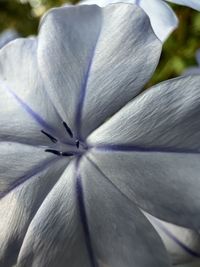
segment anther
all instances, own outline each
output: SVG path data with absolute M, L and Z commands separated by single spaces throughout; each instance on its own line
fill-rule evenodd
M 59 156 L 61 156 L 61 152 L 57 150 L 50 149 L 46 149 L 45 152 L 49 152 Z
M 45 152 L 53 153 L 54 154 L 60 156 L 64 156 L 69 157 L 74 155 L 74 153 L 70 152 L 62 152 L 57 150 L 51 149 L 46 149 Z
M 63 125 L 70 137 L 73 138 L 73 134 L 70 128 L 67 124 L 67 123 L 63 121 Z
M 79 140 L 76 140 L 75 143 L 76 143 L 76 147 L 79 148 L 80 143 Z
M 60 152 L 62 156 L 69 156 L 69 157 L 74 155 L 74 153 L 66 152 Z
M 58 140 L 54 137 L 48 133 L 43 130 L 40 131 L 45 135 L 54 143 L 56 143 Z

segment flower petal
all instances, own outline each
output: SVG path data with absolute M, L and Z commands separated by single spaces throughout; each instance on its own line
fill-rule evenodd
M 66 119 L 72 129 L 77 129 L 77 136 L 83 138 L 120 108 L 132 98 L 136 96 L 143 86 L 151 76 L 156 66 L 160 54 L 161 44 L 152 31 L 147 17 L 141 9 L 134 5 L 122 4 L 115 4 L 102 9 L 96 6 L 87 6 L 65 7 L 51 11 L 44 19 L 41 28 L 39 37 L 38 58 L 40 69 L 46 85 L 48 83 L 48 90 L 50 97 L 54 100 L 59 111 Z
M 171 32 L 176 28 L 178 24 L 178 20 L 173 10 L 164 1 L 160 0 L 139 0 L 139 4 L 148 15 L 150 19 L 152 27 L 155 33 L 159 39 L 163 42 L 167 39 Z
M 175 265 L 187 262 L 191 262 L 200 259 L 200 236 L 197 231 L 193 231 L 193 230 L 162 221 L 154 217 L 147 213 L 143 213 L 147 217 L 154 227 L 159 234 L 163 241 L 169 254 L 173 264 Z
M 200 184 L 199 176 L 200 168 L 199 162 L 200 150 L 200 126 L 199 122 L 200 114 L 200 101 L 199 92 L 200 76 L 189 76 L 167 81 L 143 93 L 128 104 L 103 125 L 89 136 L 88 140 L 88 144 L 101 150 L 102 155 L 99 153 L 96 164 L 101 164 L 101 169 L 108 168 L 106 175 L 111 176 L 119 186 L 123 188 L 137 204 L 157 217 L 173 223 L 188 227 L 200 227 L 200 194 L 199 196 Z
M 110 4 L 121 3 L 136 4 L 141 0 L 137 1 L 139 0 L 84 0 L 86 1 L 82 1 L 78 4 L 81 5 L 97 5 L 101 7 L 104 7 Z
M 40 266 L 63 267 L 67 266 L 74 267 L 85 267 L 90 266 L 89 258 L 86 249 L 82 227 L 80 220 L 78 207 L 77 206 L 76 179 L 76 167 L 73 161 L 71 162 L 57 183 L 48 195 L 34 217 L 29 227 L 20 252 L 17 263 L 20 267 L 35 266 Z
M 152 151 L 159 150 L 162 152 L 171 150 L 175 152 L 195 152 L 198 154 L 200 151 L 200 145 L 199 141 L 200 137 L 200 125 L 199 121 L 200 113 L 200 96 L 199 91 L 200 77 L 198 74 L 193 76 L 181 77 L 163 82 L 145 91 L 126 105 L 118 112 L 90 135 L 87 139 L 88 144 L 92 146 L 117 145 L 135 146 L 136 148 Z
M 1 198 L 8 194 L 8 193 L 28 180 L 33 176 L 48 166 L 56 160 L 59 160 L 54 155 L 49 153 L 45 153 L 44 148 L 37 147 L 11 142 L 0 142 L 0 171 L 1 169 L 0 178 L 0 198 Z
M 159 218 L 169 222 L 191 228 L 198 228 L 200 223 L 200 197 L 199 193 L 200 187 L 199 174 L 200 170 L 199 161 L 199 155 L 182 154 L 178 153 L 154 152 L 140 152 L 131 151 L 126 152 L 110 151 L 93 151 L 91 158 L 99 167 L 102 171 L 118 188 L 141 208 L 146 211 Z
M 138 266 L 170 266 L 168 256 L 160 239 L 150 224 L 140 211 L 128 200 L 122 195 L 90 164 L 83 162 L 79 170 L 75 164 L 71 163 L 57 184 L 49 195 L 33 219 L 28 231 L 18 259 L 18 263 L 20 267 L 29 266 L 48 266 L 55 267 L 59 266 L 82 267 L 94 266 L 127 267 L 135 265 Z
M 163 42 L 164 42 L 173 30 L 177 27 L 178 21 L 178 20 L 175 14 L 171 8 L 164 1 L 160 0 L 97 0 L 87 0 L 89 1 L 84 1 L 80 3 L 83 4 L 96 4 L 99 6 L 104 7 L 110 4 L 115 3 L 123 3 L 136 4 L 142 8 L 146 13 L 149 16 L 151 23 L 153 29 L 158 38 Z M 173 2 L 175 1 L 170 1 Z
M 39 155 L 38 157 L 33 153 L 27 153 L 27 148 L 23 147 L 23 149 L 19 150 L 18 158 L 16 158 L 16 150 L 15 152 L 15 158 L 12 153 L 12 148 L 8 148 L 7 161 L 5 160 L 5 152 L 1 153 L 1 164 L 0 169 L 4 172 L 0 174 L 1 188 L 7 186 L 7 191 L 1 192 L 0 207 L 0 215 L 1 219 L 0 224 L 0 266 L 9 267 L 16 263 L 17 258 L 25 235 L 29 225 L 32 219 L 46 196 L 57 181 L 67 164 L 66 159 L 54 160 L 50 159 L 49 161 L 42 161 L 38 165 Z M 12 158 L 13 159 L 12 166 L 9 166 L 8 161 L 11 163 Z M 15 178 L 19 175 L 18 179 L 14 181 L 14 176 Z M 24 171 L 26 166 L 27 172 Z M 8 187 L 5 182 L 9 183 Z M 10 183 L 12 179 L 14 182 Z M 6 182 L 5 180 L 6 175 Z
M 91 243 L 93 246 L 96 259 L 98 266 L 122 267 L 141 266 L 139 267 L 148 266 L 170 266 L 168 256 L 160 239 L 137 207 L 124 195 L 118 190 L 101 171 L 96 164 L 87 158 L 82 161 L 80 169 L 82 189 L 86 215 L 91 238 Z
M 48 138 L 45 137 L 41 132 L 41 130 L 45 130 L 52 134 L 61 137 L 57 129 L 63 129 L 59 131 L 64 133 L 61 119 L 47 96 L 42 79 L 38 71 L 36 54 L 37 50 L 37 41 L 33 38 L 26 39 L 19 39 L 10 43 L 0 51 L 0 92 L 1 96 L 0 101 L 0 115 L 1 113 L 0 122 L 1 127 L 0 130 L 0 141 L 16 141 L 31 144 L 46 144 L 50 143 Z
M 199 0 L 188 0 L 190 1 L 186 0 L 166 0 L 169 2 L 178 4 L 190 7 L 199 11 L 200 11 L 200 4 Z

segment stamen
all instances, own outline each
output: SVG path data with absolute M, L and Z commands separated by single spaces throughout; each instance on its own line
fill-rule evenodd
M 63 125 L 65 128 L 70 137 L 73 138 L 73 134 L 70 128 L 67 124 L 67 123 L 63 121 Z
M 62 152 L 57 150 L 51 149 L 46 149 L 45 152 L 53 153 L 54 154 L 60 156 L 65 156 L 69 157 L 74 155 L 74 153 L 70 152 Z
M 74 154 L 75 153 L 65 152 L 60 152 L 62 156 L 73 156 Z
M 79 140 L 76 140 L 75 143 L 76 143 L 76 147 L 79 148 L 80 143 Z
M 57 150 L 50 149 L 46 149 L 45 152 L 49 152 L 59 156 L 61 156 L 61 152 Z
M 58 140 L 54 137 L 48 133 L 43 130 L 40 131 L 45 135 L 54 143 L 56 143 Z

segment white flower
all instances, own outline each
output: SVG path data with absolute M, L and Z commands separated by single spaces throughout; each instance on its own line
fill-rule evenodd
M 183 5 L 193 8 L 199 11 L 200 11 L 200 1 L 198 0 L 169 0 L 163 1 L 165 0 L 88 0 L 81 2 L 84 4 L 96 4 L 102 7 L 103 7 L 109 4 L 116 3 L 125 2 L 123 3 L 135 4 L 139 5 L 148 15 L 155 33 L 162 42 L 164 42 L 172 31 L 177 27 L 178 21 L 178 20 L 175 14 L 168 4 L 167 6 L 166 1 Z
M 199 176 L 200 102 L 199 91 L 200 77 L 183 77 L 164 82 L 139 95 L 144 85 L 148 81 L 157 65 L 161 49 L 161 43 L 155 36 L 143 11 L 137 5 L 117 4 L 102 8 L 95 6 L 85 6 L 67 7 L 53 10 L 45 16 L 40 26 L 40 32 L 38 38 L 19 39 L 5 46 L 0 52 L 0 198 L 0 266 L 31 267 L 147 267 L 170 267 L 168 255 L 160 238 L 150 223 L 140 210 L 140 208 L 164 220 L 186 227 L 200 229 L 200 185 Z

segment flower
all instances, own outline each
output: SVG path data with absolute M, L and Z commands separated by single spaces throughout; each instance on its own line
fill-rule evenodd
M 127 267 L 131 266 L 150 267 L 170 267 L 169 257 L 160 238 L 152 226 L 140 210 L 140 208 L 161 219 L 186 227 L 198 229 L 200 223 L 199 142 L 200 134 L 199 87 L 200 77 L 182 77 L 164 82 L 140 94 L 144 85 L 150 78 L 158 62 L 162 45 L 153 33 L 146 15 L 138 6 L 124 4 L 116 4 L 102 8 L 95 6 L 70 6 L 52 10 L 42 20 L 38 38 L 19 39 L 10 43 L 0 51 L 0 126 L 0 219 L 0 266 L 31 267 L 65 267 Z
M 0 35 L 0 48 L 1 48 L 9 42 L 19 37 L 19 35 L 16 31 L 12 29 L 10 29 L 3 31 Z
M 183 74 L 183 75 L 187 75 L 200 74 L 200 49 L 198 49 L 196 53 L 196 59 L 198 66 L 194 67 L 190 67 L 185 70 Z
M 177 27 L 178 21 L 178 20 L 175 14 L 168 4 L 166 4 L 166 1 L 173 3 L 177 3 L 178 4 L 187 6 L 197 10 L 200 11 L 200 1 L 198 0 L 165 0 L 167 1 L 161 0 L 88 0 L 81 2 L 84 4 L 96 4 L 102 7 L 112 3 L 125 2 L 123 3 L 135 4 L 139 5 L 146 13 L 149 17 L 154 31 L 158 37 L 162 42 L 164 42 L 173 30 Z

